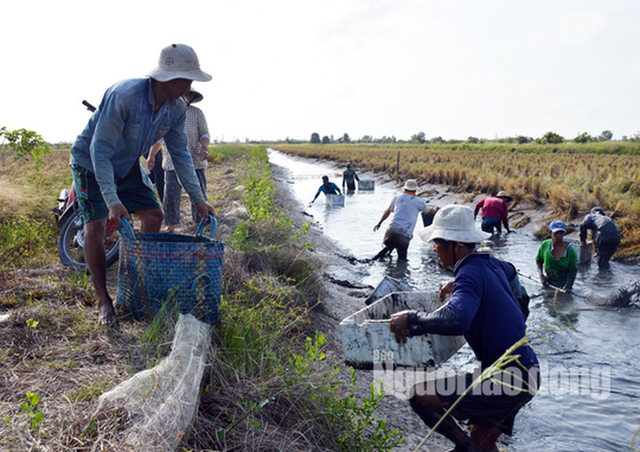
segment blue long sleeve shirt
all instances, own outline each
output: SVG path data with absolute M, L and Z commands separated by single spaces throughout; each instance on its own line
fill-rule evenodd
M 526 327 L 523 313 L 511 290 L 507 274 L 513 271 L 508 263 L 496 259 L 488 254 L 470 254 L 458 261 L 454 269 L 455 279 L 450 302 L 432 313 L 419 313 L 409 318 L 410 335 L 430 333 L 445 335 L 463 335 L 481 363 L 483 369 L 491 365 L 509 348 L 526 335 Z M 520 355 L 520 363 L 528 368 L 538 363 L 537 358 L 532 348 L 526 345 L 515 350 L 514 354 Z
M 116 181 L 125 177 L 134 166 L 139 164 L 140 157 L 147 155 L 152 145 L 163 137 L 168 151 L 171 155 L 178 177 L 194 204 L 205 200 L 196 175 L 190 153 L 187 147 L 187 138 L 185 130 L 186 105 L 182 100 L 169 98 L 162 105 L 157 113 L 153 113 L 155 102 L 150 78 L 125 80 L 117 83 L 106 91 L 99 107 L 93 114 L 84 130 L 77 138 L 71 149 L 70 164 L 75 164 L 92 172 L 95 176 L 106 204 L 110 208 L 121 203 L 117 194 Z M 145 185 L 152 186 L 144 170 L 142 172 Z

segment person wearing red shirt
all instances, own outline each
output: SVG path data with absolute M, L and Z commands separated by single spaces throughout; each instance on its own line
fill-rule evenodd
M 482 210 L 482 225 L 481 227 L 483 231 L 493 234 L 495 229 L 496 234 L 501 234 L 501 226 L 503 223 L 507 232 L 511 232 L 508 223 L 508 205 L 507 203 L 511 201 L 511 198 L 506 191 L 501 191 L 494 197 L 489 197 L 485 198 L 476 204 L 474 211 L 474 220 L 481 208 Z

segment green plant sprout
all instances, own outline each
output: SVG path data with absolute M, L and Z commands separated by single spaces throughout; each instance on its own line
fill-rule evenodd
M 43 413 L 39 409 L 40 396 L 36 393 L 33 393 L 27 390 L 26 395 L 26 399 L 20 404 L 20 408 L 23 412 L 23 414 L 27 419 L 29 423 L 30 428 L 34 431 L 38 431 L 41 423 L 44 417 Z
M 26 320 L 26 323 L 30 331 L 33 332 L 38 325 L 39 323 L 40 322 L 32 318 L 30 318 Z

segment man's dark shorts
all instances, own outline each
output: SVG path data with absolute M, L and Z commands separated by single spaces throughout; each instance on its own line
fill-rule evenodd
M 535 392 L 519 391 L 501 384 L 486 380 L 482 384 L 482 388 L 478 387 L 466 394 L 452 411 L 452 416 L 459 421 L 468 420 L 470 424 L 488 428 L 496 427 L 508 436 L 512 434 L 515 416 L 522 407 L 533 398 Z M 457 376 L 462 378 L 448 378 L 446 387 L 437 386 L 436 391 L 439 399 L 453 404 L 465 390 L 470 386 L 478 375 L 468 373 Z M 540 379 L 538 367 L 534 367 L 531 374 L 533 378 L 529 379 L 524 375 L 525 380 L 532 381 L 531 385 L 538 389 Z M 516 385 L 516 381 L 510 381 Z
M 493 234 L 495 229 L 496 233 L 499 234 L 501 233 L 501 225 L 502 221 L 500 219 L 496 218 L 487 218 L 482 221 L 482 223 L 481 227 L 482 231 Z
M 407 260 L 407 252 L 411 239 L 402 234 L 397 232 L 390 229 L 387 229 L 383 240 L 383 244 L 390 250 L 397 249 L 399 260 Z
M 108 208 L 103 198 L 94 173 L 77 165 L 71 165 L 73 179 L 81 213 L 86 223 L 96 219 L 108 218 Z M 162 209 L 154 191 L 144 184 L 139 165 L 134 165 L 133 169 L 122 179 L 116 181 L 117 194 L 125 208 L 130 212 L 158 209 Z

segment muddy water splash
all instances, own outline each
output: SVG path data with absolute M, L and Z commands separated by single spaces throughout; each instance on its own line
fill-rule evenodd
M 501 447 L 513 451 L 615 451 L 629 450 L 640 421 L 640 307 L 638 300 L 640 291 L 640 266 L 614 262 L 609 270 L 599 270 L 595 264 L 580 267 L 574 288 L 578 295 L 555 293 L 526 278 L 520 278 L 531 296 L 529 325 L 529 333 L 540 359 L 543 378 L 541 391 L 517 417 L 514 437 L 505 438 Z M 341 187 L 341 174 L 343 170 L 328 163 L 297 158 L 270 151 L 270 161 L 288 170 L 287 182 L 304 210 L 325 233 L 345 250 L 345 266 L 353 267 L 348 271 L 340 267 L 329 269 L 335 279 L 344 280 L 356 274 L 358 279 L 349 282 L 359 286 L 376 286 L 386 274 L 400 279 L 414 290 L 435 290 L 440 281 L 451 279 L 451 274 L 438 270 L 436 255 L 415 235 L 409 247 L 407 264 L 399 264 L 395 258 L 387 262 L 362 263 L 379 251 L 388 219 L 376 233 L 372 230 L 391 200 L 400 191 L 394 182 L 384 182 L 374 174 L 359 174 L 361 179 L 375 179 L 375 191 L 347 195 L 344 208 L 325 206 L 323 194 L 308 208 L 321 182 L 322 174 Z M 537 276 L 537 269 L 534 260 L 540 241 L 533 236 L 535 224 L 529 225 L 496 239 L 495 257 L 512 262 L 522 273 Z M 447 192 L 443 187 L 427 187 L 434 190 L 434 196 L 426 199 L 429 204 L 440 207 L 453 202 L 465 203 L 463 198 Z M 467 369 L 473 365 L 468 354 L 454 358 L 454 366 Z M 418 223 L 416 233 L 423 227 Z

